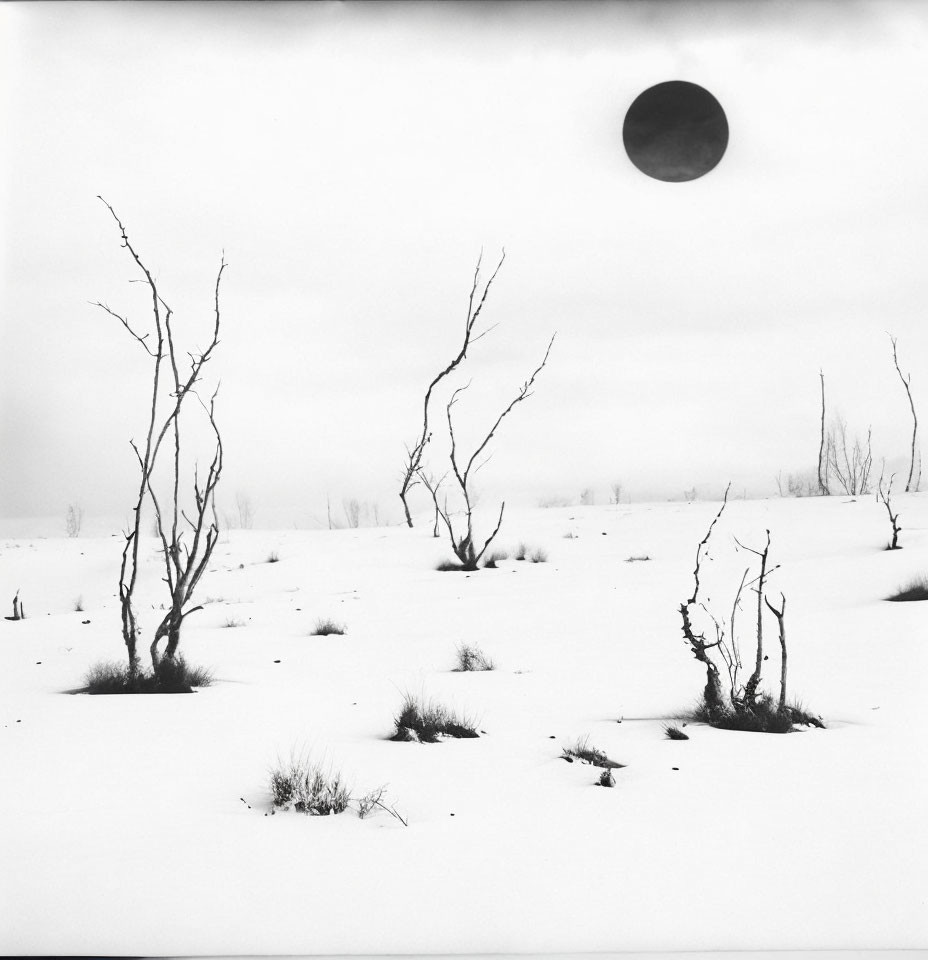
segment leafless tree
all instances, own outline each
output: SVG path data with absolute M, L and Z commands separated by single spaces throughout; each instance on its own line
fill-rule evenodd
M 870 492 L 870 475 L 872 467 L 871 428 L 868 429 L 865 443 L 855 436 L 852 447 L 848 448 L 847 425 L 842 416 L 836 415 L 826 437 L 826 455 L 830 467 L 846 495 L 862 495 Z
M 347 500 L 343 500 L 343 508 L 346 518 L 349 529 L 356 529 L 360 526 L 361 506 L 360 502 L 354 498 Z
M 825 395 L 825 381 L 823 373 L 820 369 L 821 393 L 821 435 L 818 462 L 818 486 L 820 495 L 827 496 L 830 492 L 828 482 L 828 458 L 826 454 L 826 435 L 825 420 L 826 416 Z
M 6 620 L 15 621 L 24 620 L 26 617 L 22 604 L 19 598 L 20 591 L 17 589 L 13 599 L 12 606 L 13 611 L 12 616 L 5 617 Z
M 885 505 L 891 525 L 892 531 L 892 538 L 887 548 L 889 550 L 901 549 L 898 543 L 898 538 L 901 528 L 898 523 L 899 513 L 893 514 L 891 501 L 892 487 L 895 474 L 890 477 L 886 491 L 883 488 L 883 478 L 881 475 L 878 485 L 878 499 Z
M 584 506 L 590 506 L 595 505 L 595 491 L 591 488 L 587 487 L 582 490 L 580 494 L 580 504 Z
M 613 483 L 611 487 L 612 499 L 612 503 L 617 506 L 621 501 L 621 497 L 623 486 L 621 483 Z
M 918 422 L 911 390 L 911 373 L 904 375 L 900 369 L 897 352 L 897 339 L 889 333 L 892 346 L 894 366 L 905 389 L 911 412 L 913 421 L 910 457 L 910 467 L 905 489 L 905 492 L 910 492 L 913 487 L 913 477 L 915 472 L 916 456 L 916 445 Z M 914 488 L 918 490 L 918 481 Z
M 425 450 L 431 438 L 429 422 L 430 404 L 435 388 L 465 360 L 469 347 L 491 331 L 493 326 L 474 336 L 474 328 L 486 301 L 491 287 L 505 260 L 505 251 L 503 251 L 494 271 L 480 293 L 480 275 L 483 253 L 478 257 L 469 298 L 462 344 L 456 356 L 430 383 L 424 396 L 422 429 L 417 439 L 411 446 L 407 446 L 401 486 L 399 495 L 402 502 L 407 526 L 414 527 L 407 499 L 408 491 L 421 480 L 419 472 Z
M 763 647 L 763 597 L 767 579 L 778 567 L 767 570 L 770 544 L 770 529 L 766 533 L 766 543 L 762 550 L 744 546 L 736 537 L 735 542 L 740 548 L 752 553 L 760 558 L 760 575 L 753 581 L 757 594 L 757 611 L 756 634 L 755 666 L 745 686 L 742 698 L 742 705 L 749 709 L 753 707 L 757 696 L 757 690 L 761 680 L 763 662 L 764 658 Z
M 78 504 L 69 504 L 67 510 L 65 525 L 68 538 L 75 538 L 79 537 L 81 530 L 84 513 L 83 508 Z
M 478 463 L 503 420 L 516 405 L 532 395 L 532 387 L 537 377 L 546 365 L 556 335 L 553 335 L 548 345 L 542 361 L 524 383 L 516 396 L 503 411 L 465 463 L 458 450 L 452 411 L 462 393 L 468 388 L 469 383 L 456 389 L 447 403 L 446 414 L 451 445 L 450 456 L 451 472 L 458 485 L 464 506 L 465 530 L 458 534 L 446 504 L 438 512 L 447 529 L 454 552 L 465 570 L 475 570 L 481 558 L 498 533 L 502 523 L 506 501 L 502 502 L 496 527 L 479 549 L 474 539 L 473 518 L 475 502 L 471 483 L 475 474 L 487 462 L 486 458 Z
M 768 599 L 764 598 L 767 606 L 776 618 L 778 623 L 779 638 L 781 650 L 781 664 L 780 695 L 778 705 L 778 711 L 782 714 L 786 709 L 787 671 L 787 651 L 785 622 L 786 596 L 781 592 L 781 605 L 779 609 L 773 606 Z
M 439 523 L 440 525 L 441 508 L 439 504 L 439 491 L 447 476 L 447 472 L 440 477 L 436 479 L 435 476 L 421 467 L 418 472 L 419 479 L 428 491 L 432 499 L 434 507 L 433 537 L 438 538 L 440 534 Z M 446 510 L 447 508 L 447 498 L 446 500 Z
M 235 498 L 238 524 L 239 529 L 252 529 L 254 520 L 255 510 L 254 505 L 249 495 L 246 493 L 238 491 Z
M 704 537 L 697 546 L 693 593 L 690 598 L 681 604 L 679 610 L 681 615 L 683 635 L 694 656 L 706 668 L 706 685 L 704 689 L 704 703 L 710 719 L 716 718 L 727 712 L 728 706 L 722 690 L 719 668 L 709 651 L 719 646 L 721 642 L 719 636 L 712 644 L 707 640 L 704 632 L 696 633 L 692 615 L 699 599 L 701 566 L 713 529 L 725 510 L 730 488 L 730 483 L 726 488 L 721 507 L 712 521 Z
M 130 676 L 137 677 L 140 667 L 137 645 L 140 633 L 134 602 L 139 566 L 139 537 L 144 503 L 149 498 L 154 508 L 170 599 L 166 614 L 157 628 L 150 649 L 153 668 L 157 670 L 162 659 L 174 660 L 184 619 L 201 607 L 188 607 L 196 587 L 203 574 L 219 535 L 214 496 L 221 475 L 223 447 L 215 416 L 216 388 L 207 404 L 195 390 L 219 341 L 220 317 L 220 284 L 226 264 L 223 256 L 214 286 L 214 314 L 211 337 L 205 349 L 187 353 L 190 368 L 182 374 L 172 322 L 173 312 L 161 296 L 155 279 L 129 240 L 126 229 L 110 204 L 101 197 L 119 228 L 123 248 L 128 250 L 150 292 L 155 335 L 138 333 L 126 318 L 102 303 L 95 304 L 120 322 L 151 359 L 151 397 L 145 438 L 141 446 L 130 440 L 139 465 L 139 482 L 130 529 L 126 531 L 119 581 L 122 631 L 128 654 Z M 181 483 L 184 412 L 187 399 L 193 396 L 206 416 L 215 445 L 204 478 L 197 467 L 193 470 L 192 497 L 183 497 Z M 170 482 L 164 508 L 155 487 L 155 470 L 165 437 L 171 438 Z M 161 640 L 168 639 L 163 654 L 158 650 Z

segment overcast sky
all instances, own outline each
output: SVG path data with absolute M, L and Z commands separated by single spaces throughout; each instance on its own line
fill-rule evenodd
M 78 500 L 90 515 L 126 516 L 132 500 L 135 461 L 127 441 L 144 433 L 146 356 L 118 324 L 89 303 L 100 299 L 146 326 L 145 294 L 99 193 L 114 205 L 175 312 L 178 335 L 190 346 L 204 342 L 216 269 L 225 249 L 222 342 L 211 365 L 222 381 L 219 411 L 227 452 L 224 505 L 242 490 L 255 501 L 258 525 L 306 525 L 325 514 L 325 497 L 379 501 L 381 517 L 399 521 L 398 482 L 405 444 L 415 438 L 424 387 L 458 349 L 475 258 L 508 254 L 484 313 L 493 331 L 478 343 L 456 383 L 474 381 L 458 409 L 464 446 L 479 435 L 539 361 L 554 330 L 559 336 L 535 394 L 505 421 L 480 480 L 486 497 L 525 503 L 595 487 L 602 502 L 618 480 L 636 498 L 718 493 L 727 481 L 755 496 L 772 493 L 775 473 L 814 469 L 818 450 L 819 367 L 825 370 L 830 405 L 861 433 L 872 423 L 875 453 L 904 462 L 909 413 L 884 331 L 896 333 L 917 403 L 928 402 L 928 162 L 928 5 L 918 2 L 679 3 L 549 4 L 6 3 L 0 7 L 3 82 L 0 517 L 56 515 Z M 729 117 L 730 146 L 716 170 L 688 184 L 653 181 L 631 165 L 622 146 L 622 122 L 629 104 L 648 86 L 675 78 L 698 83 L 715 94 Z M 432 467 L 442 473 L 444 445 L 435 439 Z

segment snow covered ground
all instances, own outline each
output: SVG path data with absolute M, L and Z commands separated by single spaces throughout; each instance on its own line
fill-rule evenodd
M 886 594 L 928 568 L 928 496 L 898 496 L 903 550 L 889 553 L 886 510 L 871 497 L 731 502 L 712 537 L 705 596 L 726 617 L 748 555 L 736 551 L 731 535 L 755 546 L 772 530 L 772 599 L 786 593 L 791 692 L 829 725 L 782 736 L 721 731 L 691 724 L 689 742 L 665 740 L 662 725 L 693 705 L 705 678 L 682 640 L 677 607 L 690 595 L 695 547 L 719 505 L 672 503 L 511 511 L 498 542 L 544 547 L 548 563 L 507 562 L 470 576 L 433 569 L 449 552 L 423 519 L 418 527 L 329 531 L 235 531 L 223 536 L 198 596 L 212 601 L 188 620 L 181 649 L 190 661 L 213 668 L 217 681 L 194 695 L 133 697 L 69 695 L 93 661 L 123 658 L 116 593 L 120 538 L 0 540 L 0 596 L 5 609 L 18 587 L 29 619 L 0 623 L 0 944 L 3 953 L 147 954 L 873 948 L 919 948 L 928 944 L 925 687 L 928 660 L 927 603 L 886 603 Z M 313 818 L 290 812 L 269 816 L 268 771 L 275 761 L 302 750 L 345 774 L 357 794 L 384 783 L 408 827 L 384 813 Z M 429 744 L 391 742 L 392 720 L 405 692 L 424 694 L 477 717 L 481 738 Z M 560 749 L 582 735 L 622 764 L 613 790 L 596 787 L 598 769 L 559 759 Z M 160 572 L 152 539 L 139 596 L 147 638 L 155 622 Z M 456 645 L 476 642 L 498 665 L 492 673 L 453 673 Z M 775 692 L 780 668 L 774 622 L 769 616 L 766 685 Z M 320 616 L 345 622 L 345 636 L 310 636 Z M 753 622 L 749 597 L 740 622 L 748 653 Z

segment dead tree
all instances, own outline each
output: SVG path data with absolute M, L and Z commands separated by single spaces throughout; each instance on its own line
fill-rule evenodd
M 682 629 L 684 637 L 694 656 L 706 669 L 706 685 L 704 691 L 704 703 L 709 720 L 715 720 L 725 714 L 729 708 L 722 690 L 718 666 L 709 654 L 711 649 L 720 645 L 721 640 L 718 636 L 715 642 L 708 642 L 704 633 L 696 633 L 690 613 L 697 604 L 701 584 L 700 580 L 701 564 L 712 531 L 725 509 L 730 488 L 730 483 L 726 488 L 721 507 L 711 523 L 704 537 L 697 546 L 693 594 L 679 608 L 682 620 Z
M 417 471 L 419 479 L 428 491 L 432 499 L 434 507 L 433 538 L 438 538 L 440 534 L 440 522 L 441 510 L 438 495 L 442 484 L 448 475 L 446 473 L 436 480 L 433 474 L 421 468 Z
M 157 628 L 149 651 L 155 671 L 162 660 L 158 643 L 167 638 L 163 657 L 173 661 L 184 619 L 201 607 L 189 607 L 192 595 L 204 572 L 219 536 L 214 495 L 221 475 L 223 448 L 215 416 L 216 388 L 207 406 L 195 389 L 219 341 L 220 317 L 220 282 L 226 265 L 223 257 L 215 282 L 213 331 L 207 347 L 197 352 L 188 352 L 189 370 L 182 374 L 172 323 L 173 311 L 161 296 L 154 278 L 131 243 L 125 228 L 112 207 L 101 197 L 119 227 L 123 248 L 128 250 L 150 292 L 155 335 L 138 333 L 126 318 L 102 303 L 95 304 L 119 321 L 150 357 L 152 373 L 150 403 L 145 440 L 141 446 L 130 440 L 139 465 L 139 482 L 130 529 L 126 531 L 119 581 L 122 631 L 128 654 L 130 678 L 137 677 L 140 667 L 137 645 L 140 633 L 134 602 L 139 566 L 140 529 L 144 502 L 149 498 L 155 510 L 155 528 L 161 541 L 166 582 L 170 595 L 169 610 Z M 188 397 L 194 396 L 206 415 L 216 444 L 203 482 L 194 468 L 191 514 L 187 512 L 181 490 L 183 435 L 181 415 Z M 165 437 L 171 441 L 170 483 L 164 509 L 155 488 L 155 470 Z M 189 531 L 190 544 L 183 539 Z
M 859 437 L 855 437 L 852 448 L 848 449 L 847 428 L 846 422 L 841 416 L 836 416 L 826 438 L 826 457 L 833 472 L 845 493 L 854 496 L 870 493 L 870 473 L 872 468 L 871 429 L 868 428 L 865 446 Z
M 483 287 L 482 294 L 478 294 L 480 283 L 480 274 L 482 259 L 482 251 L 478 258 L 468 302 L 467 316 L 465 324 L 463 341 L 456 357 L 430 382 L 424 397 L 422 431 L 412 446 L 407 446 L 401 486 L 399 495 L 402 502 L 407 526 L 414 527 L 407 499 L 408 491 L 421 480 L 419 473 L 425 449 L 431 438 L 429 423 L 430 404 L 434 390 L 442 380 L 452 373 L 465 359 L 470 346 L 488 333 L 494 328 L 492 326 L 476 336 L 473 335 L 474 328 L 486 301 L 491 287 L 505 260 L 504 250 L 492 275 Z
M 828 460 L 826 454 L 826 439 L 825 418 L 826 414 L 825 399 L 825 384 L 823 372 L 820 369 L 821 393 L 821 434 L 819 455 L 818 462 L 818 482 L 820 495 L 827 496 L 830 492 L 828 484 Z
M 894 365 L 906 392 L 912 416 L 913 422 L 910 458 L 910 467 L 905 489 L 908 493 L 912 488 L 916 457 L 916 443 L 918 422 L 910 387 L 911 383 L 911 373 L 904 376 L 900 368 L 897 353 L 897 339 L 890 334 L 890 340 L 892 345 Z M 918 489 L 918 482 L 914 488 Z
M 446 503 L 439 514 L 447 529 L 454 553 L 464 570 L 475 571 L 481 558 L 498 533 L 502 523 L 506 501 L 502 502 L 496 526 L 492 533 L 478 550 L 473 528 L 474 498 L 471 482 L 475 474 L 487 461 L 477 463 L 505 417 L 511 412 L 516 405 L 532 395 L 532 387 L 537 377 L 546 365 L 556 334 L 550 340 L 541 363 L 524 383 L 516 396 L 503 411 L 463 466 L 457 447 L 452 411 L 460 396 L 471 384 L 456 388 L 446 406 L 446 413 L 451 446 L 450 453 L 451 471 L 458 485 L 464 505 L 465 528 L 462 533 L 457 533 Z
M 67 510 L 65 523 L 67 538 L 75 538 L 79 537 L 83 521 L 84 511 L 82 507 L 78 504 L 69 504 Z
M 898 543 L 898 538 L 901 528 L 898 523 L 899 513 L 894 514 L 892 509 L 891 498 L 892 486 L 895 474 L 890 477 L 886 491 L 883 490 L 883 479 L 881 475 L 878 485 L 878 498 L 886 507 L 892 530 L 892 538 L 886 549 L 891 550 L 901 549 Z
M 781 605 L 779 609 L 775 608 L 765 596 L 764 600 L 767 606 L 777 619 L 779 631 L 779 638 L 781 649 L 781 664 L 780 695 L 778 705 L 778 712 L 782 713 L 786 712 L 787 666 L 787 651 L 785 625 L 785 613 L 786 601 L 785 596 L 781 591 Z
M 752 583 L 756 584 L 757 600 L 756 646 L 755 657 L 755 667 L 747 682 L 741 699 L 743 707 L 750 709 L 754 706 L 757 696 L 757 692 L 761 679 L 762 667 L 764 659 L 763 648 L 763 593 L 767 578 L 778 568 L 767 569 L 770 544 L 770 533 L 769 528 L 766 532 L 767 537 L 766 544 L 762 550 L 744 546 L 735 537 L 735 542 L 740 548 L 752 553 L 760 558 L 760 574 Z
M 24 620 L 26 617 L 23 607 L 19 599 L 19 590 L 17 590 L 12 603 L 12 607 L 13 615 L 3 618 L 10 621 L 15 621 Z

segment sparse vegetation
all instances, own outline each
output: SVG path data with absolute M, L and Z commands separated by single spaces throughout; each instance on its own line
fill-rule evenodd
M 578 535 L 572 531 L 569 531 L 563 535 L 563 539 L 578 539 Z
M 406 694 L 400 711 L 394 719 L 395 731 L 391 739 L 395 741 L 417 741 L 421 743 L 436 743 L 441 737 L 460 738 L 477 738 L 476 724 L 470 718 L 458 716 L 455 712 L 433 701 L 422 702 L 412 694 Z
M 266 562 L 270 564 L 278 563 L 280 559 L 277 551 L 271 551 L 266 558 Z
M 628 557 L 625 562 L 629 563 L 638 562 L 650 561 L 652 558 L 648 555 L 634 555 Z
M 457 665 L 454 671 L 461 672 L 468 672 L 491 671 L 495 669 L 495 663 L 485 655 L 478 645 L 472 644 L 463 644 L 457 647 Z
M 898 589 L 896 593 L 888 597 L 887 600 L 903 602 L 928 600 L 928 576 L 923 575 L 914 578 L 905 585 Z
M 693 720 L 707 723 L 720 729 L 733 730 L 744 732 L 789 733 L 795 725 L 803 725 L 824 728 L 823 721 L 809 712 L 800 704 L 790 704 L 782 706 L 771 696 L 765 693 L 749 709 L 742 705 L 735 705 L 721 712 L 707 710 L 705 703 L 701 703 L 692 716 Z
M 209 686 L 212 681 L 211 672 L 206 668 L 189 666 L 181 655 L 170 659 L 162 657 L 157 666 L 149 670 L 139 669 L 133 672 L 128 664 L 117 662 L 102 662 L 94 665 L 86 672 L 84 692 L 91 694 L 161 694 L 192 693 L 195 689 Z
M 668 724 L 664 726 L 664 734 L 667 739 L 676 740 L 688 740 L 689 736 L 676 725 Z
M 345 635 L 346 631 L 345 625 L 337 622 L 329 618 L 319 618 L 316 622 L 311 634 L 314 636 Z
M 529 558 L 532 563 L 544 563 L 548 561 L 548 554 L 543 548 L 537 548 L 532 551 Z
M 230 616 L 226 618 L 222 626 L 229 629 L 243 627 L 247 624 L 245 621 L 237 617 Z
M 517 561 L 525 561 L 531 549 L 524 542 L 520 542 L 513 555 L 513 558 Z
M 562 748 L 561 758 L 572 762 L 576 759 L 588 764 L 607 769 L 614 769 L 621 768 L 625 765 L 612 760 L 602 751 L 590 745 L 588 736 L 579 737 L 573 745 Z
M 290 809 L 313 816 L 340 814 L 348 808 L 350 797 L 349 791 L 338 772 L 326 772 L 306 756 L 292 757 L 287 764 L 279 763 L 270 773 L 270 790 L 274 807 L 285 810 Z
M 598 780 L 598 785 L 605 787 L 611 788 L 615 786 L 615 779 L 611 769 L 603 769 Z
M 76 612 L 84 612 L 84 607 L 83 596 L 81 595 L 75 599 L 73 606 L 73 610 Z
M 438 563 L 435 568 L 438 572 L 465 572 L 465 567 L 456 561 L 445 560 Z
M 495 550 L 485 556 L 483 563 L 484 568 L 493 569 L 497 568 L 499 562 L 506 560 L 509 556 L 508 552 L 501 550 Z

